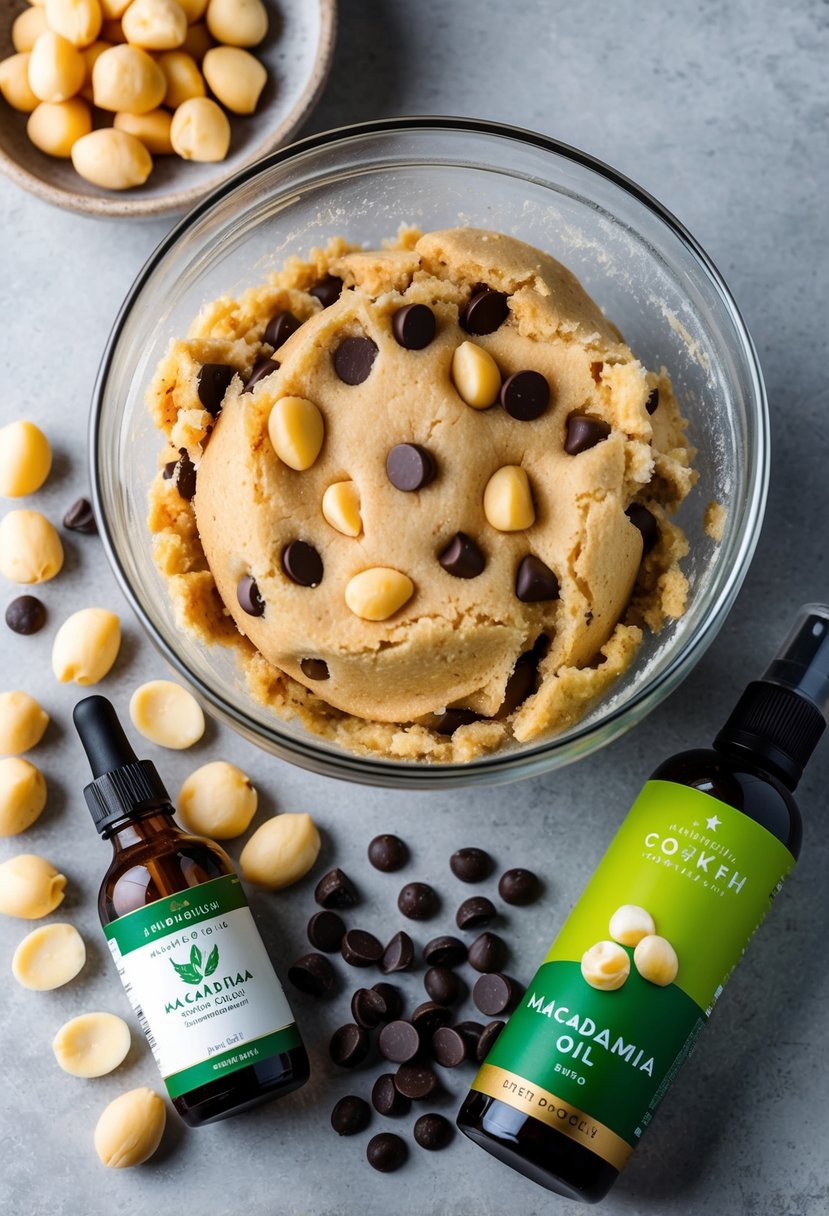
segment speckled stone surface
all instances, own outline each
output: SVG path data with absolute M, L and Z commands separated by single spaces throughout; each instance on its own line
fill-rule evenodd
M 718 641 L 685 685 L 638 730 L 575 768 L 503 790 L 415 795 L 335 784 L 276 762 L 214 725 L 194 751 L 177 755 L 146 745 L 174 792 L 194 765 L 221 756 L 242 764 L 262 791 L 262 811 L 308 809 L 324 831 L 322 866 L 337 860 L 359 883 L 364 899 L 348 922 L 384 933 L 399 927 L 394 902 L 403 879 L 430 878 L 444 897 L 443 927 L 465 891 L 447 868 L 452 849 L 469 843 L 490 849 L 500 865 L 533 864 L 544 876 L 544 898 L 529 909 L 510 909 L 502 927 L 513 949 L 508 970 L 527 980 L 644 778 L 662 756 L 709 740 L 743 683 L 763 666 L 800 602 L 828 596 L 826 459 L 829 430 L 826 321 L 829 80 L 829 6 L 820 0 L 749 0 L 581 5 L 425 0 L 413 4 L 344 2 L 341 35 L 332 77 L 312 129 L 389 114 L 451 112 L 499 119 L 545 131 L 607 160 L 661 198 L 702 242 L 728 279 L 760 350 L 771 401 L 775 458 L 767 523 L 748 581 Z M 0 632 L 3 687 L 22 687 L 39 697 L 54 719 L 35 759 L 51 788 L 48 810 L 25 838 L 0 841 L 0 859 L 28 849 L 52 858 L 70 878 L 63 914 L 85 933 L 90 959 L 82 978 L 54 994 L 18 989 L 7 968 L 15 945 L 30 926 L 5 919 L 0 926 L 2 1100 L 0 1104 L 0 1210 L 7 1216 L 141 1216 L 157 1212 L 386 1216 L 537 1214 L 572 1210 L 457 1137 L 444 1153 L 428 1155 L 410 1139 L 414 1114 L 394 1123 L 374 1115 L 371 1131 L 400 1130 L 410 1142 L 410 1162 L 398 1175 L 378 1175 L 363 1160 L 368 1134 L 341 1140 L 329 1129 L 330 1108 L 341 1093 L 368 1093 L 375 1070 L 337 1074 L 325 1051 L 328 1032 L 347 1017 L 347 989 L 326 1005 L 294 997 L 313 1059 L 313 1081 L 295 1096 L 234 1121 L 190 1132 L 172 1114 L 161 1151 L 144 1169 L 105 1172 L 92 1151 L 92 1128 L 105 1103 L 127 1087 L 159 1084 L 152 1060 L 139 1036 L 124 1066 L 110 1077 L 84 1082 L 62 1074 L 51 1055 L 50 1040 L 65 1019 L 87 1009 L 128 1010 L 96 924 L 95 893 L 109 853 L 94 834 L 80 794 L 87 774 L 69 720 L 76 689 L 56 686 L 48 666 L 50 641 L 61 618 L 93 602 L 124 613 L 125 641 L 117 669 L 102 687 L 124 712 L 133 687 L 166 671 L 125 607 L 94 538 L 69 536 L 65 573 L 42 591 L 51 615 L 45 632 L 27 640 Z M 806 824 L 803 860 L 724 997 L 708 1030 L 604 1209 L 617 1214 L 817 1216 L 829 1206 L 829 1087 L 827 934 L 825 789 L 829 779 L 829 744 L 823 744 L 800 788 Z M 54 442 L 57 466 L 36 504 L 56 519 L 86 486 L 85 419 L 97 363 L 118 304 L 166 226 L 96 222 L 51 210 L 2 182 L 3 245 L 0 418 L 28 415 L 42 424 Z M 280 970 L 304 949 L 313 882 L 276 896 L 254 895 L 254 908 Z M 378 874 L 364 860 L 373 834 L 392 830 L 410 842 L 412 862 L 399 876 Z M 469 1074 L 449 1074 L 445 1096 L 427 1108 L 452 1113 Z M 413 998 L 422 980 L 411 976 L 404 987 Z M 414 933 L 422 945 L 432 922 Z

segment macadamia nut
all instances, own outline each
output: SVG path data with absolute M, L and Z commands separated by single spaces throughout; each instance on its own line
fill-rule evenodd
M 175 152 L 184 159 L 202 162 L 216 162 L 225 159 L 230 143 L 231 131 L 227 116 L 215 102 L 207 97 L 188 99 L 176 110 L 172 120 L 171 137 Z
M 139 114 L 155 109 L 162 103 L 167 86 L 164 74 L 156 62 L 141 48 L 128 45 L 114 45 L 97 57 L 92 70 L 93 97 L 95 105 L 114 112 L 122 111 Z
M 493 405 L 498 398 L 501 386 L 501 377 L 499 369 L 491 355 L 479 345 L 467 340 L 462 343 L 454 352 L 451 367 L 451 378 L 459 395 L 465 403 L 476 409 L 485 409 Z
M 92 118 L 89 106 L 80 96 L 61 103 L 40 103 L 35 111 L 30 115 L 27 125 L 27 134 L 32 143 L 46 154 L 61 158 L 70 158 L 75 143 L 92 130 Z
M 170 137 L 172 114 L 160 108 L 141 115 L 134 115 L 126 113 L 116 113 L 113 123 L 114 127 L 136 137 L 153 156 L 173 154 L 173 149 Z
M 651 934 L 641 939 L 634 950 L 634 963 L 639 974 L 647 981 L 658 986 L 666 986 L 674 982 L 678 973 L 679 965 L 676 953 L 670 942 L 662 936 Z
M 619 944 L 609 941 L 600 941 L 584 952 L 581 961 L 581 973 L 586 982 L 596 989 L 607 991 L 613 991 L 621 988 L 630 974 L 630 960 L 628 954 Z
M 12 971 L 15 978 L 24 988 L 37 991 L 49 991 L 62 986 L 71 981 L 82 969 L 87 958 L 83 940 L 75 927 L 67 923 L 54 923 L 37 928 L 28 934 L 19 944 L 12 959 Z
M 346 585 L 344 596 L 348 608 L 361 619 L 369 621 L 383 621 L 390 617 L 406 604 L 414 593 L 414 584 L 406 574 L 389 567 L 373 567 L 354 575 Z
M 0 572 L 11 581 L 21 584 L 35 584 L 48 581 L 56 576 L 62 567 L 64 558 L 63 548 L 58 534 L 50 522 L 39 512 L 22 509 L 8 512 L 0 522 Z
M 188 24 L 192 26 L 195 22 L 200 22 L 206 12 L 207 4 L 207 0 L 178 0 L 185 14 Z
M 19 854 L 0 864 L 0 914 L 18 917 L 24 919 L 39 919 L 54 911 L 62 901 L 67 879 L 46 860 L 34 854 Z
M 268 421 L 268 432 L 271 443 L 279 459 L 295 471 L 305 471 L 314 464 L 321 449 L 325 432 L 323 416 L 317 406 L 307 399 L 295 396 L 287 396 L 278 400 L 271 409 Z
M 72 162 L 77 172 L 88 181 L 105 189 L 120 190 L 142 185 L 150 175 L 153 165 L 150 153 L 139 139 L 123 130 L 114 127 L 97 129 L 79 140 L 72 147 Z
M 50 29 L 39 36 L 30 53 L 29 70 L 29 84 L 34 94 L 42 101 L 54 103 L 68 100 L 78 92 L 83 84 L 85 73 L 85 63 L 80 51 L 66 39 Z
M 31 50 L 38 37 L 48 29 L 44 9 L 32 6 L 17 15 L 12 25 L 12 42 L 16 52 L 27 52 Z
M 77 1016 L 64 1024 L 58 1031 L 53 1041 L 53 1052 L 58 1063 L 63 1070 L 73 1076 L 85 1078 L 99 1077 L 110 1073 L 122 1063 L 132 1043 L 129 1028 L 122 1018 L 107 1012 L 92 1012 Z
M 303 877 L 315 863 L 321 847 L 320 837 L 312 818 L 306 813 L 286 813 L 271 818 L 258 829 L 246 844 L 240 856 L 240 866 L 244 880 L 275 890 L 289 886 Z
M 50 445 L 44 433 L 33 422 L 26 420 L 15 420 L 0 429 L 0 494 L 7 497 L 20 497 L 34 493 L 43 485 L 51 469 L 52 457 Z M 0 87 L 2 87 L 2 68 L 11 61 L 7 60 L 0 64 Z
M 230 46 L 251 47 L 262 41 L 267 34 L 268 24 L 267 10 L 261 0 L 209 0 L 206 15 L 206 22 L 211 35 L 219 42 Z
M 30 54 L 26 52 L 13 55 L 0 62 L 0 93 L 8 104 L 19 112 L 30 113 L 40 104 L 39 99 L 32 91 L 29 83 L 28 72 Z M 2 440 L 4 432 L 7 428 L 0 432 L 0 462 L 3 458 Z
M 144 737 L 161 746 L 177 750 L 186 749 L 198 741 L 204 733 L 205 723 L 203 711 L 191 693 L 181 686 L 171 681 L 157 680 L 146 683 L 134 691 L 129 704 L 129 713 L 134 726 Z
M 45 808 L 47 792 L 45 780 L 41 772 L 28 761 L 17 757 L 0 758 L 0 837 L 17 835 L 28 829 L 37 819 Z
M 251 114 L 255 111 L 259 98 L 267 80 L 267 72 L 263 64 L 248 51 L 235 47 L 222 46 L 213 48 L 205 54 L 202 66 L 205 78 L 213 93 L 226 108 L 237 114 Z
M 87 608 L 74 613 L 61 625 L 54 639 L 52 654 L 52 666 L 55 676 L 61 683 L 72 682 L 84 686 L 95 684 L 106 676 L 116 659 L 120 646 L 120 622 L 116 614 L 101 608 Z
M 619 907 L 613 914 L 609 923 L 609 930 L 611 938 L 624 946 L 635 947 L 645 936 L 656 933 L 656 928 L 652 915 L 645 909 L 637 905 L 627 904 Z
M 157 61 L 165 76 L 167 84 L 163 105 L 174 110 L 185 101 L 195 97 L 202 97 L 206 95 L 205 81 L 194 58 L 182 50 L 169 51 L 159 55 Z
M 104 1165 L 110 1168 L 125 1168 L 141 1164 L 155 1152 L 161 1140 L 166 1120 L 166 1111 L 164 1103 L 157 1093 L 143 1086 L 123 1094 L 108 1105 L 99 1118 L 94 1133 L 94 1143 L 97 1154 Z
M 87 46 L 96 39 L 100 31 L 103 18 L 98 0 L 45 0 L 45 14 L 48 27 L 78 48 Z
M 34 698 L 22 691 L 16 690 L 0 693 L 0 755 L 19 755 L 36 746 L 42 738 L 49 721 L 49 716 Z
M 224 761 L 215 761 L 200 767 L 187 778 L 180 789 L 176 804 L 181 821 L 188 831 L 218 839 L 234 838 L 246 831 L 257 809 L 258 799 L 257 793 L 247 775 L 236 766 Z
M 207 51 L 212 47 L 214 43 L 204 22 L 199 22 L 189 27 L 187 35 L 180 49 L 191 56 L 197 63 L 201 63 Z
M 92 79 L 92 74 L 95 63 L 102 53 L 112 47 L 114 43 L 99 38 L 89 46 L 83 49 L 81 53 L 84 59 L 86 71 L 83 87 L 80 91 L 80 96 L 92 104 L 94 98 Z
M 529 528 L 535 520 L 535 514 L 530 485 L 527 473 L 520 465 L 505 465 L 492 474 L 485 488 L 483 504 L 485 516 L 492 527 L 501 532 L 510 532 L 523 530 Z
M 155 51 L 169 50 L 181 46 L 186 36 L 188 23 L 183 9 L 177 0 L 132 0 L 121 19 L 122 28 L 129 44 Z
M 132 0 L 99 0 L 100 5 L 105 23 L 117 21 L 120 23 L 120 19 Z

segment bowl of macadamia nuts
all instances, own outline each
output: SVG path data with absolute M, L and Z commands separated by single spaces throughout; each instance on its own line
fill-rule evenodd
M 243 168 L 290 140 L 306 119 L 325 85 L 332 58 L 336 31 L 336 0 L 32 0 L 0 0 L 0 169 L 20 185 L 50 203 L 70 210 L 117 217 L 148 216 L 184 211 Z

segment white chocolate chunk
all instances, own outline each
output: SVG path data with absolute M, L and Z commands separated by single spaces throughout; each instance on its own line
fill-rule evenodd
M 54 911 L 62 901 L 67 879 L 46 860 L 34 854 L 20 854 L 0 864 L 0 914 L 15 916 L 24 919 L 39 919 Z
M 98 1077 L 110 1073 L 122 1063 L 130 1048 L 131 1040 L 129 1028 L 122 1018 L 107 1012 L 93 1012 L 77 1016 L 64 1024 L 57 1032 L 52 1045 L 56 1060 L 62 1069 L 71 1075 L 84 1078 Z
M 405 605 L 414 593 L 414 585 L 408 576 L 394 569 L 385 567 L 373 567 L 350 578 L 345 591 L 346 604 L 356 616 L 369 621 L 384 621 Z
M 358 537 L 362 530 L 361 506 L 359 491 L 353 481 L 342 481 L 328 486 L 323 495 L 321 506 L 322 514 L 331 527 L 342 534 L 351 537 Z
M 62 567 L 64 558 L 63 549 L 58 533 L 49 521 L 41 513 L 31 510 L 21 509 L 8 512 L 0 522 L 0 572 L 11 581 L 22 584 L 35 584 L 48 581 L 57 575 Z
M 494 404 L 500 394 L 501 376 L 498 367 L 491 355 L 479 345 L 467 340 L 462 343 L 454 352 L 451 368 L 451 378 L 459 395 L 465 403 L 476 409 L 484 409 Z
M 237 114 L 252 114 L 255 110 L 260 96 L 267 81 L 267 72 L 263 64 L 249 52 L 238 47 L 222 46 L 209 49 L 204 57 L 202 67 L 205 78 L 213 93 L 226 108 Z
M 120 624 L 118 616 L 107 610 L 99 608 L 87 608 L 74 613 L 61 625 L 54 639 L 52 654 L 52 669 L 61 684 L 71 681 L 83 686 L 95 684 L 105 677 L 114 663 L 120 647 Z
M 46 154 L 60 158 L 69 158 L 76 142 L 92 130 L 92 118 L 89 106 L 82 98 L 76 97 L 61 103 L 40 103 L 30 116 L 27 125 L 27 134 L 32 143 Z
M 12 972 L 16 980 L 25 988 L 37 991 L 49 991 L 62 986 L 71 981 L 82 969 L 86 960 L 86 951 L 82 937 L 73 925 L 66 923 L 55 923 L 42 926 L 32 931 L 19 943 L 12 960 Z
M 39 817 L 46 804 L 47 792 L 45 780 L 41 772 L 29 762 L 19 757 L 7 757 L 0 760 L 0 837 L 17 835 L 28 829 Z
M 62 36 L 74 46 L 79 48 L 89 46 L 97 37 L 101 28 L 103 17 L 98 0 L 45 0 L 45 15 L 49 29 Z
M 115 45 L 104 51 L 96 58 L 92 70 L 92 86 L 95 105 L 114 112 L 124 111 L 136 114 L 145 113 L 161 105 L 166 91 L 167 83 L 162 69 L 142 48 L 126 45 Z
M 208 163 L 218 162 L 226 157 L 230 145 L 231 131 L 229 122 L 223 110 L 211 99 L 204 97 L 193 97 L 182 103 L 176 110 L 172 120 L 171 139 L 175 152 L 184 159 Z
M 181 46 L 186 36 L 188 23 L 184 10 L 176 0 L 132 0 L 122 15 L 121 24 L 128 43 L 148 50 L 159 51 L 172 49 Z
M 127 1168 L 144 1163 L 156 1150 L 161 1140 L 166 1120 L 166 1107 L 157 1093 L 143 1086 L 123 1094 L 111 1102 L 101 1114 L 94 1131 L 94 1145 L 100 1161 L 109 1168 Z
M 612 939 L 626 946 L 635 947 L 645 936 L 655 934 L 656 928 L 653 918 L 647 910 L 637 905 L 626 904 L 619 907 L 613 914 L 609 923 L 609 931 Z
M 34 698 L 22 691 L 15 690 L 0 693 L 0 755 L 19 755 L 36 746 L 42 738 L 49 721 L 49 716 Z
M 206 15 L 207 26 L 212 36 L 219 42 L 230 46 L 245 47 L 255 46 L 264 39 L 268 28 L 267 10 L 261 0 L 209 0 Z
M 306 813 L 286 813 L 271 818 L 258 829 L 244 847 L 240 857 L 240 868 L 244 879 L 273 890 L 287 887 L 302 878 L 316 862 L 321 846 L 319 834 L 311 816 Z
M 59 34 L 48 30 L 39 36 L 30 53 L 28 76 L 30 86 L 34 94 L 42 101 L 53 103 L 67 100 L 75 95 L 83 85 L 86 68 L 84 60 L 79 50 Z
M 204 714 L 199 704 L 189 691 L 172 681 L 158 680 L 145 683 L 135 690 L 130 700 L 129 711 L 133 725 L 144 737 L 161 746 L 176 750 L 183 750 L 193 745 L 202 737 L 205 727 Z
M 679 965 L 676 953 L 670 942 L 662 936 L 651 934 L 641 939 L 634 950 L 634 963 L 639 974 L 647 981 L 658 986 L 666 986 L 674 982 L 678 973 Z
M 28 71 L 30 54 L 26 52 L 13 55 L 0 62 L 0 93 L 8 104 L 17 111 L 30 114 L 40 103 L 39 98 L 32 92 L 29 82 Z M 0 462 L 4 462 L 3 437 L 7 427 L 0 431 Z
M 305 471 L 314 464 L 321 450 L 324 438 L 324 422 L 321 413 L 314 403 L 301 397 L 289 396 L 277 401 L 271 409 L 268 422 L 268 433 L 275 452 L 281 461 L 296 471 Z
M 630 972 L 630 959 L 625 950 L 618 943 L 607 941 L 600 941 L 584 952 L 581 961 L 581 973 L 586 982 L 596 989 L 607 991 L 618 990 L 626 981 Z
M 193 772 L 184 782 L 179 792 L 176 805 L 182 824 L 191 832 L 212 838 L 225 839 L 236 837 L 246 831 L 257 809 L 258 795 L 249 778 L 239 767 L 224 761 L 215 761 L 202 766 Z
M 514 465 L 506 465 L 497 470 L 489 480 L 484 492 L 484 513 L 491 526 L 502 532 L 512 532 L 529 528 L 534 522 L 535 514 L 528 476 L 522 467 Z

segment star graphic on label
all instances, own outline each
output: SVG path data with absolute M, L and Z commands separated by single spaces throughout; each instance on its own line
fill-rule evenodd
M 715 815 L 710 818 L 706 819 L 707 826 L 711 831 L 715 831 L 722 821 Z

